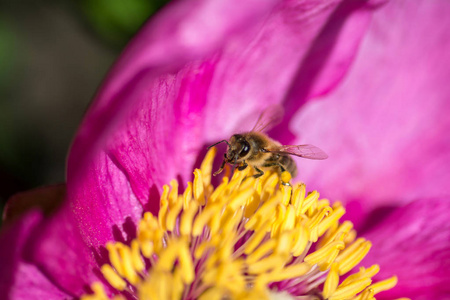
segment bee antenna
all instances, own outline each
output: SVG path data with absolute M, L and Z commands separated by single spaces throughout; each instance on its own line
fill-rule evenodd
M 207 147 L 207 149 L 211 149 L 210 148 L 224 142 L 230 147 L 231 147 L 231 146 L 227 140 L 224 140 L 220 141 L 214 144 Z

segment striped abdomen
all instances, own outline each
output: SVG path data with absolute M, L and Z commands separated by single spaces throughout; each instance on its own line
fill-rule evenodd
M 280 155 L 279 162 L 291 175 L 293 177 L 295 177 L 297 174 L 297 167 L 295 162 L 291 156 L 287 155 Z

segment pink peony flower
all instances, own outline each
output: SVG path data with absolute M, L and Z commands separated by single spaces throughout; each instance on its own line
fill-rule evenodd
M 100 89 L 78 132 L 69 154 L 67 174 L 67 191 L 60 207 L 44 216 L 41 210 L 31 209 L 3 229 L 0 238 L 1 250 L 0 295 L 6 295 L 6 299 L 70 299 L 89 294 L 91 284 L 100 280 L 109 296 L 117 293 L 117 287 L 104 277 L 101 266 L 112 262 L 111 255 L 124 245 L 132 244 L 145 212 L 160 213 L 159 198 L 164 195 L 162 187 L 176 177 L 183 191 L 204 154 L 205 146 L 252 127 L 262 109 L 274 104 L 282 104 L 286 111 L 284 122 L 270 132 L 270 136 L 285 144 L 312 143 L 326 150 L 330 158 L 325 162 L 299 161 L 299 179 L 331 200 L 340 200 L 347 205 L 351 217 L 374 245 L 362 265 L 381 265 L 380 280 L 397 274 L 397 287 L 375 296 L 380 299 L 404 296 L 416 299 L 449 298 L 448 269 L 450 262 L 450 228 L 446 216 L 449 209 L 449 140 L 447 132 L 450 127 L 448 95 L 450 26 L 447 16 L 450 6 L 445 0 L 429 1 L 263 1 L 245 0 L 240 2 L 199 0 L 173 2 L 147 23 L 123 53 Z M 317 285 L 328 282 L 327 288 L 336 284 L 335 276 L 346 274 L 335 265 L 317 262 L 310 257 L 309 262 L 316 262 Z M 274 280 L 268 287 L 273 290 L 286 291 L 294 295 L 317 292 L 302 282 L 294 284 Z M 8 221 L 16 204 L 38 197 L 32 192 L 11 199 L 6 215 Z M 382 221 L 379 213 L 387 206 L 392 207 L 393 213 Z M 305 212 L 305 218 L 313 218 L 321 210 Z M 337 244 L 351 245 L 351 240 L 336 240 Z M 51 189 L 40 193 L 53 194 Z

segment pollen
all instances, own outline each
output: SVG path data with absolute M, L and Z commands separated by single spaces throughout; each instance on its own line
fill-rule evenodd
M 290 185 L 291 177 L 286 171 L 281 174 L 267 172 L 259 178 L 254 178 L 250 168 L 232 173 L 228 170 L 216 188 L 211 184 L 212 165 L 216 152 L 215 148 L 210 148 L 200 168 L 194 171 L 193 182 L 188 182 L 184 191 L 179 191 L 180 184 L 175 180 L 162 188 L 159 213 L 155 216 L 146 211 L 138 224 L 136 238 L 127 244 L 112 241 L 106 245 L 110 262 L 100 267 L 98 274 L 103 277 L 91 285 L 92 292 L 81 297 L 82 300 L 129 299 L 247 299 L 288 299 L 371 300 L 377 294 L 394 287 L 398 281 L 396 275 L 377 282 L 372 279 L 379 271 L 379 266 L 360 267 L 355 270 L 372 246 L 371 242 L 357 236 L 350 221 L 339 222 L 346 211 L 339 201 L 331 205 L 329 200 L 320 198 L 318 191 L 307 192 L 304 183 Z

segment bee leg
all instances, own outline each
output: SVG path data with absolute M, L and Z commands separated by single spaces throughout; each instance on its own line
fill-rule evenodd
M 290 179 L 289 180 L 285 180 L 281 179 L 281 184 L 285 186 L 291 186 L 290 181 Z M 288 178 L 290 178 L 290 175 L 291 174 L 287 173 Z M 284 173 L 285 172 L 281 173 L 284 174 Z M 283 179 L 283 176 L 282 177 Z M 291 192 L 292 194 L 292 191 Z
M 285 172 L 287 170 L 279 163 L 275 164 L 278 165 L 280 167 L 281 173 Z
M 280 174 L 282 174 L 287 171 L 286 170 L 280 163 L 276 162 L 276 163 L 265 164 L 264 167 L 271 167 L 278 166 L 280 168 L 281 172 Z M 288 181 L 284 181 L 282 178 L 281 183 L 286 186 L 291 186 L 290 182 Z M 289 177 L 290 179 L 290 175 L 289 173 Z M 280 177 L 283 178 L 283 176 Z
M 281 184 L 285 186 L 291 186 L 290 182 L 291 178 L 291 174 L 288 172 L 286 170 L 282 165 L 278 163 L 279 168 L 280 166 L 281 172 Z M 292 189 L 291 192 L 292 194 Z
M 244 162 L 243 161 L 243 165 L 238 167 L 238 170 L 241 171 L 242 171 L 247 168 L 248 164 Z
M 227 161 L 226 154 L 224 154 L 224 158 L 220 167 L 218 171 L 217 169 L 217 171 L 213 173 L 213 176 L 215 176 L 221 173 L 223 170 Z
M 286 170 L 280 163 L 277 162 L 273 163 L 265 164 L 264 167 L 273 167 L 277 166 L 280 167 L 281 173 L 286 171 Z
M 253 168 L 259 173 L 252 176 L 255 178 L 258 178 L 262 176 L 263 174 L 264 176 L 264 172 L 256 167 Z

